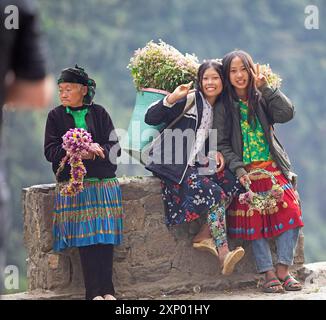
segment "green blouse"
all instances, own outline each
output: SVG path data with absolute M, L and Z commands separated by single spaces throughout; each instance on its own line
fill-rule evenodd
M 260 121 L 256 115 L 256 126 L 254 130 L 248 122 L 248 107 L 245 103 L 240 100 L 239 102 L 240 112 L 240 122 L 242 134 L 243 142 L 243 161 L 245 165 L 249 164 L 255 161 L 267 161 L 272 159 L 270 152 L 268 143 L 265 136 Z
M 79 109 L 74 110 L 74 108 L 66 107 L 66 112 L 69 114 L 71 114 L 74 120 L 76 129 L 77 128 L 82 128 L 86 130 L 88 130 L 87 124 L 86 121 L 86 115 L 88 112 L 88 107 L 83 109 L 77 108 Z M 108 181 L 116 179 L 117 178 L 107 178 L 101 179 L 94 177 L 92 178 L 88 178 L 84 179 L 84 181 L 95 182 L 100 182 L 98 181 L 104 182 L 108 182 Z
M 86 115 L 88 112 L 88 108 L 74 110 L 74 108 L 66 107 L 66 111 L 67 113 L 72 115 L 74 119 L 76 129 L 77 128 L 81 128 L 87 130 L 88 130 L 86 122 Z

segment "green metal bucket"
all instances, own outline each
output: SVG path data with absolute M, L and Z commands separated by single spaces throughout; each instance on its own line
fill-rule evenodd
M 141 162 L 141 153 L 144 148 L 150 144 L 157 135 L 157 134 L 165 125 L 164 123 L 154 126 L 149 125 L 144 122 L 145 115 L 148 108 L 152 103 L 161 100 L 169 93 L 164 91 L 153 89 L 144 89 L 141 91 L 137 92 L 135 106 L 129 123 L 128 132 L 123 138 L 121 144 L 123 149 L 129 153 L 129 155 L 135 158 Z

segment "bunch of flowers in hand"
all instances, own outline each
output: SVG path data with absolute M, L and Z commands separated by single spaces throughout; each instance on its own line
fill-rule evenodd
M 81 128 L 74 128 L 76 129 L 71 129 L 62 137 L 63 141 L 62 146 L 67 153 L 65 157 L 61 161 L 58 169 L 56 174 L 57 178 L 59 174 L 63 169 L 67 160 L 71 167 L 70 174 L 70 178 L 69 183 L 62 188 L 60 192 L 62 196 L 73 196 L 77 194 L 83 190 L 83 180 L 86 173 L 86 169 L 82 161 L 82 157 L 83 153 L 90 151 L 92 141 L 92 135 L 85 130 Z
M 281 84 L 282 80 L 279 75 L 273 72 L 269 64 L 262 64 L 264 65 L 260 65 L 260 71 L 266 78 L 269 86 L 275 89 L 281 87 Z
M 144 88 L 153 88 L 170 92 L 173 92 L 175 88 L 182 84 L 187 83 L 196 79 L 197 71 L 199 66 L 198 59 L 195 55 L 186 54 L 184 55 L 173 47 L 160 40 L 158 44 L 151 41 L 143 48 L 136 50 L 127 67 L 131 72 L 136 89 L 139 91 Z

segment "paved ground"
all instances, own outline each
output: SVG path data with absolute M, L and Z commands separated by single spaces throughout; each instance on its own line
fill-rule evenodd
M 227 292 L 227 291 L 219 293 L 207 293 L 203 294 L 201 293 L 191 296 L 185 297 L 185 299 L 196 299 L 219 300 L 326 300 L 326 262 L 319 262 L 305 265 L 305 280 L 303 283 L 303 291 L 289 292 L 275 294 L 265 293 L 261 291 L 261 288 L 249 288 L 232 291 Z M 178 299 L 182 299 L 181 295 Z
M 231 291 L 227 291 L 216 293 L 199 293 L 192 295 L 182 295 L 166 297 L 162 297 L 162 299 L 177 299 L 216 300 L 326 300 L 326 262 L 319 262 L 305 265 L 306 273 L 302 291 L 281 293 L 275 294 L 266 293 L 262 292 L 261 288 L 248 288 Z
M 294 292 L 288 292 L 281 294 L 273 294 L 263 293 L 260 288 L 245 288 L 232 291 L 216 292 L 200 292 L 200 288 L 193 288 L 196 293 L 192 294 L 169 295 L 155 298 L 154 300 L 326 300 L 326 262 L 319 262 L 305 265 L 306 273 L 302 291 Z M 82 297 L 69 294 L 65 294 L 59 295 L 52 292 L 35 292 L 34 294 L 26 293 L 21 293 L 9 295 L 5 295 L 1 297 L 4 300 L 57 300 L 82 299 Z
M 326 300 L 326 285 L 324 286 L 309 285 L 304 287 L 302 291 L 296 292 L 287 292 L 283 294 L 270 294 L 261 292 L 259 289 L 244 289 L 236 290 L 231 292 L 209 293 L 203 293 L 191 295 L 182 295 L 166 297 L 161 297 L 162 300 L 215 300 Z

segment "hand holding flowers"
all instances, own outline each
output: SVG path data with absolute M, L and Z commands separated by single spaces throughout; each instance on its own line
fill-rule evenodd
M 98 143 L 93 143 L 91 134 L 85 130 L 81 128 L 74 128 L 76 129 L 71 129 L 62 137 L 63 141 L 62 146 L 65 151 L 66 149 L 66 156 L 61 160 L 60 165 L 57 171 L 56 176 L 58 177 L 60 173 L 63 169 L 67 160 L 71 167 L 69 183 L 62 188 L 61 194 L 65 196 L 73 196 L 77 194 L 83 190 L 83 179 L 87 172 L 82 160 L 86 160 L 95 159 L 96 155 L 105 158 L 104 149 L 97 144 Z
M 104 159 L 105 158 L 104 149 L 97 143 L 91 143 L 89 149 L 89 151 L 84 150 L 83 152 L 82 150 L 81 156 L 83 160 L 95 160 L 96 156 L 98 156 Z

